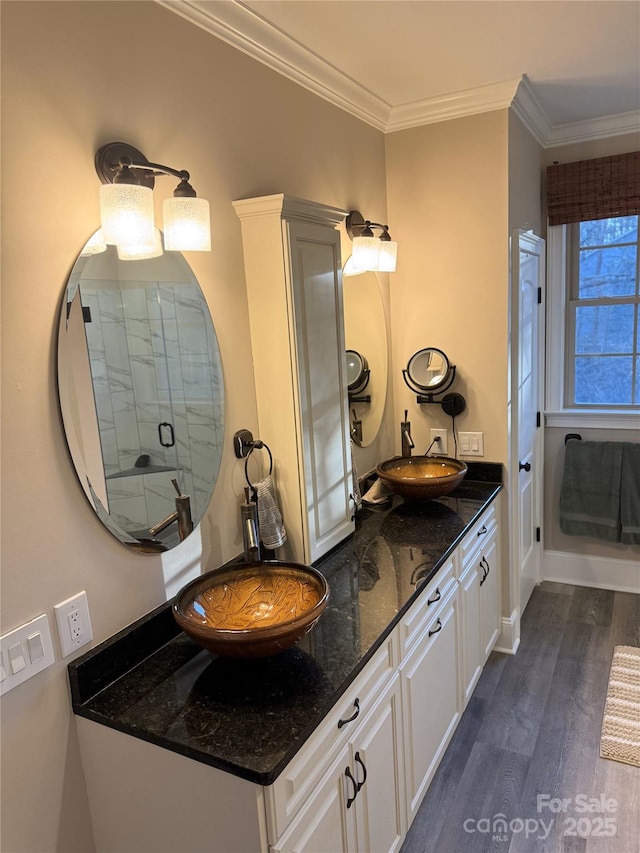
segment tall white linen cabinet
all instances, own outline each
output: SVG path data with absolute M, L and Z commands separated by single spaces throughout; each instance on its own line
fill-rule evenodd
M 343 309 L 339 225 L 346 216 L 346 211 L 280 194 L 233 202 L 241 224 L 259 426 L 259 438 L 270 447 L 274 460 L 274 477 L 289 541 L 277 556 L 307 563 L 315 561 L 349 535 L 354 529 L 352 502 L 351 461 Z

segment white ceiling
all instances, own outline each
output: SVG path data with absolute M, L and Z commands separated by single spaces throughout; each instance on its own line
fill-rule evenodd
M 165 6 L 382 130 L 388 131 L 517 103 L 542 144 L 555 144 L 640 129 L 640 2 L 633 0 L 347 0 L 159 0 Z

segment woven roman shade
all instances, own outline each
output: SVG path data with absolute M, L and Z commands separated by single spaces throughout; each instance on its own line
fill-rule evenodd
M 640 151 L 630 153 L 563 164 L 555 164 L 547 168 L 547 201 L 549 224 L 556 225 L 621 216 L 640 214 Z

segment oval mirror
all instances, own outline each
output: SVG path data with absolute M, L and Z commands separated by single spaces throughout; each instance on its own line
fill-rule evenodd
M 441 350 L 434 348 L 425 348 L 415 353 L 409 361 L 406 369 L 408 377 L 415 386 L 421 390 L 433 392 L 442 387 L 449 378 L 450 365 L 446 355 Z
M 224 421 L 224 393 L 220 353 L 211 317 L 198 281 L 181 253 L 170 251 L 142 260 L 120 260 L 116 247 L 97 243 L 97 231 L 83 248 L 71 271 L 61 310 L 58 346 L 58 391 L 66 438 L 79 481 L 97 516 L 118 540 L 138 551 L 148 553 L 164 552 L 180 542 L 177 521 L 154 533 L 149 532 L 176 511 L 176 490 L 188 497 L 194 526 L 202 518 L 213 492 L 222 456 Z
M 388 366 L 387 335 L 385 315 L 379 283 L 375 273 L 368 272 L 357 275 L 345 274 L 343 280 L 343 298 L 346 348 L 358 356 L 360 363 L 353 357 L 353 372 L 364 363 L 369 371 L 369 381 L 362 399 L 368 398 L 368 402 L 357 402 L 358 394 L 352 394 L 349 404 L 351 419 L 362 421 L 362 446 L 367 446 L 374 441 L 380 428 L 384 412 L 387 388 Z M 348 380 L 351 384 L 352 373 L 349 369 L 349 358 L 347 358 Z M 365 387 L 359 384 L 357 390 Z

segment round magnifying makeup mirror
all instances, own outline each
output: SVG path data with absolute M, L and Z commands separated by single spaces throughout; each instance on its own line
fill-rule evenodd
M 368 446 L 375 440 L 381 425 L 385 407 L 388 376 L 388 359 L 386 322 L 379 282 L 374 272 L 368 272 L 356 275 L 349 275 L 347 261 L 343 283 L 343 293 L 345 337 L 347 352 L 347 372 L 350 395 L 349 406 L 352 418 L 362 421 L 362 437 L 361 446 Z M 352 378 L 358 373 L 364 377 L 363 369 L 368 370 L 368 383 L 351 387 Z
M 407 369 L 407 376 L 415 386 L 425 391 L 435 392 L 444 386 L 449 377 L 450 366 L 446 355 L 441 350 L 434 348 L 425 348 L 415 353 L 408 362 Z
M 224 425 L 224 393 L 221 361 L 216 335 L 206 301 L 195 275 L 180 252 L 165 251 L 156 257 L 126 261 L 119 257 L 116 247 L 99 242 L 97 231 L 88 241 L 73 266 L 62 303 L 58 343 L 58 392 L 66 438 L 79 481 L 97 516 L 116 538 L 138 552 L 155 553 L 171 549 L 186 535 L 184 523 L 178 531 L 178 519 L 158 529 L 177 510 L 176 491 L 189 498 L 190 518 L 194 525 L 202 518 L 213 492 L 222 456 Z

